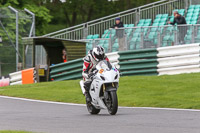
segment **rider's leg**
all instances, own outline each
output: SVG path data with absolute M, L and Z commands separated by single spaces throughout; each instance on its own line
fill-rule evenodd
M 92 82 L 93 81 L 89 80 L 84 82 L 85 93 L 86 101 L 89 102 L 91 101 L 91 98 L 89 93 L 90 87 L 90 86 Z

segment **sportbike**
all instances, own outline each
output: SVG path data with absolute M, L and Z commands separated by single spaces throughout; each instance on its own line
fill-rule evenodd
M 120 77 L 119 72 L 115 67 L 114 65 L 110 64 L 111 63 L 105 60 L 102 60 L 97 64 L 95 69 L 93 70 L 94 74 L 92 82 L 90 86 L 89 95 L 90 93 L 91 98 L 91 102 L 86 102 L 88 111 L 91 114 L 97 114 L 99 113 L 101 109 L 107 109 L 109 113 L 109 114 L 114 115 L 117 113 L 118 107 L 117 88 L 118 90 L 119 79 Z M 84 84 L 83 86 L 83 81 L 80 81 L 80 83 L 83 94 L 85 93 Z

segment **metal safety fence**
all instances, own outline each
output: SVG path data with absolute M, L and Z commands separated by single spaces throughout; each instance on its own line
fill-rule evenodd
M 131 27 L 116 29 L 109 29 L 107 33 L 105 34 L 105 38 L 91 39 L 84 39 L 81 41 L 86 41 L 87 43 L 86 47 L 87 51 L 91 49 L 97 45 L 104 47 L 104 48 L 107 53 L 119 51 L 135 50 L 151 48 L 156 48 L 170 46 L 180 45 L 187 44 L 200 43 L 200 24 L 195 24 L 197 25 L 176 25 L 152 26 L 144 27 Z
M 10 6 L 8 7 L 1 7 L 0 10 L 0 76 L 7 75 L 12 72 L 14 72 L 21 69 L 22 57 L 22 37 L 32 36 L 33 35 L 31 29 L 33 26 L 33 20 L 32 15 L 30 15 L 27 11 L 23 10 L 18 10 Z
M 126 24 L 132 24 L 136 25 L 139 21 L 141 19 L 154 19 L 156 14 L 163 14 L 163 13 L 167 14 L 171 14 L 174 9 L 187 9 L 190 3 L 190 0 L 162 0 L 142 6 L 121 12 L 108 16 L 98 19 L 94 20 L 78 25 L 68 28 L 51 33 L 45 35 L 43 36 L 49 37 L 75 40 L 86 39 L 87 35 L 96 34 L 102 35 L 104 32 L 104 30 L 109 29 L 114 23 L 116 17 L 120 17 L 122 21 Z

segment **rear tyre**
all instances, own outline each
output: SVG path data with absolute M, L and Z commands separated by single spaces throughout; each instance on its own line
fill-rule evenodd
M 100 111 L 100 109 L 97 109 L 90 103 L 85 104 L 87 105 L 88 112 L 91 114 L 98 114 Z
M 117 113 L 118 107 L 118 100 L 116 91 L 111 91 L 110 93 L 109 91 L 109 96 L 110 104 L 108 105 L 107 106 L 109 114 L 114 115 Z

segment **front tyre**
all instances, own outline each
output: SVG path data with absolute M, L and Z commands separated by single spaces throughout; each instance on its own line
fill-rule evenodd
M 113 91 L 109 92 L 109 103 L 111 104 L 107 105 L 107 106 L 109 114 L 114 115 L 117 113 L 118 107 L 118 100 L 116 91 Z
M 100 111 L 100 109 L 97 109 L 90 103 L 85 104 L 87 105 L 88 112 L 91 114 L 98 114 Z

